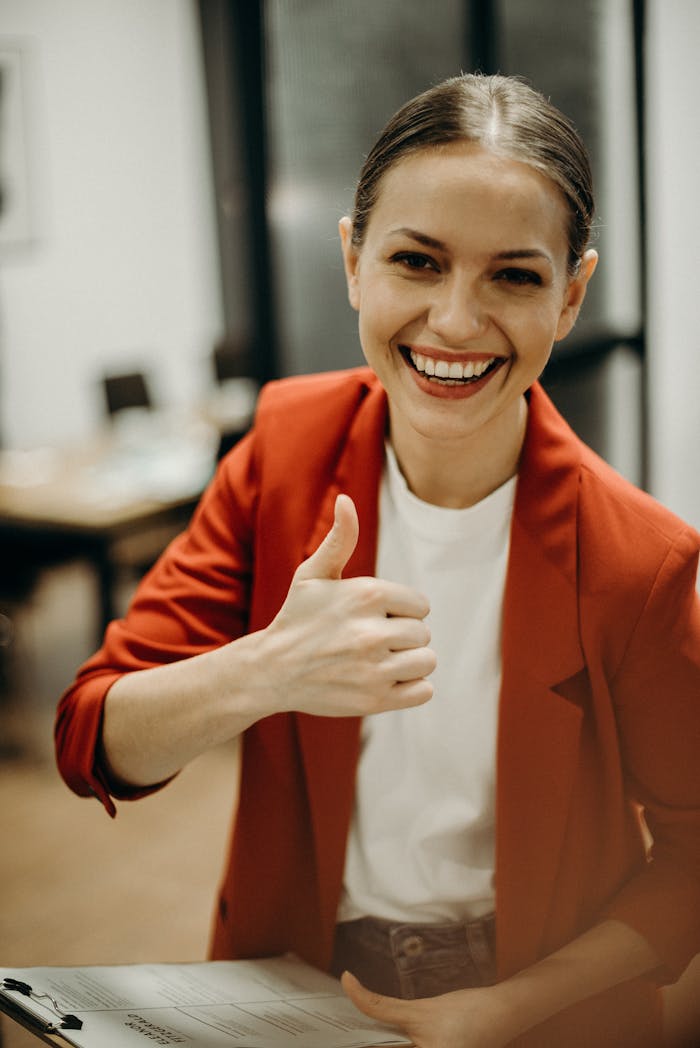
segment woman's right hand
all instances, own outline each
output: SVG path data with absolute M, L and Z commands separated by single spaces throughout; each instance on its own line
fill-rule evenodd
M 259 635 L 259 683 L 270 697 L 269 705 L 276 710 L 294 710 L 322 716 L 360 716 L 422 704 L 432 698 L 433 686 L 426 678 L 436 667 L 436 654 L 429 648 L 430 630 L 424 620 L 430 609 L 426 597 L 406 586 L 371 577 L 342 579 L 342 573 L 355 548 L 360 530 L 355 505 L 346 494 L 336 500 L 334 524 L 316 551 L 297 568 L 284 604 L 270 626 Z
M 404 586 L 372 578 L 341 579 L 342 572 L 356 545 L 359 529 L 354 503 L 346 496 L 338 497 L 335 524 L 314 554 L 299 566 L 280 612 L 268 627 L 191 658 L 121 675 L 107 692 L 102 722 L 101 766 L 112 782 L 139 787 L 163 781 L 204 750 L 241 734 L 255 722 L 271 714 L 293 710 L 324 716 L 358 716 L 421 704 L 432 696 L 432 684 L 424 678 L 435 668 L 436 657 L 428 647 L 429 631 L 424 619 L 430 609 L 426 598 Z

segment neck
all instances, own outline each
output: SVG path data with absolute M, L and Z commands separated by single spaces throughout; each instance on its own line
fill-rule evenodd
M 418 433 L 390 415 L 390 430 L 392 445 L 402 472 L 411 491 L 421 500 L 447 508 L 464 508 L 474 505 L 489 495 L 517 473 L 527 422 L 527 404 L 523 396 L 507 416 L 499 416 L 489 428 L 488 434 L 482 430 L 468 437 L 437 439 Z

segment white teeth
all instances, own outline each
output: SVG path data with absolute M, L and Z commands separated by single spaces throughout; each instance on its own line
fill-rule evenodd
M 495 362 L 496 358 L 492 357 L 486 360 L 463 362 L 444 360 L 437 360 L 411 350 L 410 354 L 412 362 L 418 371 L 427 375 L 443 379 L 456 380 L 464 380 L 479 377 Z

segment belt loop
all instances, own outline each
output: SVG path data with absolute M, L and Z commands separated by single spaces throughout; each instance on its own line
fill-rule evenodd
M 496 969 L 495 958 L 495 918 L 493 914 L 482 919 L 465 923 L 465 933 L 467 942 L 472 958 L 484 985 L 491 985 L 495 980 Z

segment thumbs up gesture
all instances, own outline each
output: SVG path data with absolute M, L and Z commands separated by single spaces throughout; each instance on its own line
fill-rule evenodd
M 276 693 L 272 705 L 277 710 L 295 710 L 323 716 L 360 716 L 422 704 L 432 697 L 432 685 L 426 678 L 436 667 L 436 656 L 428 646 L 431 634 L 424 620 L 429 611 L 428 599 L 409 587 L 375 578 L 342 579 L 342 573 L 358 542 L 359 526 L 355 505 L 346 494 L 336 500 L 334 524 L 315 552 L 297 568 L 283 607 L 265 632 L 265 656 L 260 663 L 266 685 Z
M 359 534 L 359 523 L 355 506 L 351 498 L 341 494 L 336 498 L 334 524 L 315 552 L 299 566 L 295 574 L 295 581 L 309 579 L 341 579 L 343 571 L 356 547 Z

